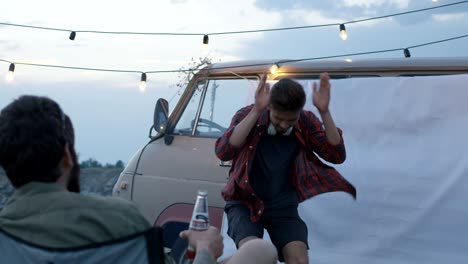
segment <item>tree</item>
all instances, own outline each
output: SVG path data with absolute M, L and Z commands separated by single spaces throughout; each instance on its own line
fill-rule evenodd
M 81 162 L 80 165 L 81 168 L 102 168 L 103 166 L 102 164 L 95 159 L 93 158 L 88 158 L 90 159 Z
M 98 168 L 115 169 L 113 168 L 119 169 L 123 169 L 125 166 L 124 162 L 120 160 L 119 160 L 114 164 L 111 163 L 107 163 L 104 165 L 95 159 L 93 158 L 88 158 L 90 159 L 81 162 L 80 164 L 80 168 Z
M 126 165 L 122 162 L 124 161 L 118 160 L 115 165 L 115 168 L 118 168 L 123 169 L 125 166 Z

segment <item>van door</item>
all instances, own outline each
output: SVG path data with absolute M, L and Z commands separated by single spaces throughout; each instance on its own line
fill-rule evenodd
M 208 190 L 209 206 L 224 208 L 224 202 L 221 196 L 221 190 L 227 180 L 229 165 L 221 162 L 215 155 L 214 150 L 215 141 L 228 127 L 235 112 L 248 104 L 252 103 L 253 93 L 258 83 L 258 79 L 229 79 L 211 79 L 200 83 L 191 96 L 182 113 L 175 124 L 168 128 L 168 136 L 173 141 L 169 144 L 165 144 L 165 140 L 161 139 L 155 141 L 147 146 L 140 160 L 136 176 L 133 185 L 133 199 L 137 204 L 144 215 L 151 221 L 157 220 L 162 211 L 173 204 L 180 203 L 193 204 L 198 189 Z M 222 220 L 222 209 L 218 216 L 210 215 L 210 219 L 219 223 L 219 228 Z M 182 213 L 190 219 L 192 211 Z M 179 215 L 178 218 L 186 218 Z

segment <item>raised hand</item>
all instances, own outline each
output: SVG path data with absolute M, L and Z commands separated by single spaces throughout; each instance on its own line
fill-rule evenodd
M 330 95 L 330 90 L 331 86 L 329 80 L 329 75 L 326 73 L 322 73 L 320 76 L 320 81 L 319 90 L 315 81 L 313 84 L 313 103 L 320 113 L 321 114 L 327 113 L 329 109 Z
M 255 99 L 254 110 L 260 113 L 269 105 L 270 101 L 270 86 L 267 82 L 266 84 L 267 74 L 264 74 L 261 79 L 257 89 L 255 93 Z

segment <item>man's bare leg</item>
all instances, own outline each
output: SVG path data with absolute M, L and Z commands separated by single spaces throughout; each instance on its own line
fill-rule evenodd
M 246 237 L 239 241 L 238 245 L 237 246 L 238 249 L 242 247 L 242 245 L 251 240 L 255 239 L 259 239 L 258 237 L 254 236 L 249 236 L 247 237 Z
M 272 243 L 268 241 L 263 240 L 253 236 L 242 239 L 239 243 L 239 249 L 229 258 L 223 261 L 221 264 L 273 264 L 277 263 L 277 253 L 276 249 Z
M 308 254 L 307 247 L 305 243 L 301 241 L 293 241 L 285 245 L 282 250 L 283 255 L 286 263 L 289 264 L 307 264 L 309 263 L 308 258 Z

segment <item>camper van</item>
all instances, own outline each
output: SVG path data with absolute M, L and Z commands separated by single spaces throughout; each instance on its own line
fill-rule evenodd
M 431 194 L 449 197 L 453 194 L 437 194 L 443 180 L 460 172 L 448 170 L 452 163 L 444 157 L 440 164 L 434 161 L 436 155 L 447 154 L 455 161 L 460 157 L 451 142 L 461 135 L 458 131 L 468 127 L 466 123 L 459 127 L 468 112 L 468 104 L 461 102 L 462 98 L 468 98 L 468 58 L 402 58 L 398 59 L 358 59 L 298 61 L 278 60 L 241 61 L 212 64 L 200 70 L 190 81 L 174 106 L 170 106 L 165 99 L 157 99 L 148 143 L 140 148 L 129 161 L 115 184 L 113 195 L 135 202 L 145 217 L 155 225 L 176 229 L 186 228 L 190 221 L 197 190 L 207 190 L 211 224 L 223 229 L 224 202 L 220 193 L 229 176 L 230 162 L 219 161 L 214 152 L 215 142 L 230 125 L 231 119 L 237 110 L 254 102 L 254 93 L 262 75 L 266 73 L 271 84 L 282 78 L 293 78 L 302 84 L 307 94 L 306 110 L 316 111 L 311 103 L 313 82 L 318 82 L 320 73 L 327 72 L 331 77 L 332 93 L 330 108 L 338 127 L 342 128 L 348 157 L 343 165 L 334 165 L 358 190 L 357 201 L 344 194 L 324 194 L 305 202 L 300 212 L 309 227 L 310 233 L 318 232 L 326 236 L 317 242 L 311 241 L 310 249 L 335 248 L 334 252 L 323 253 L 331 260 L 341 260 L 337 255 L 349 255 L 348 251 L 355 247 L 363 261 L 372 261 L 371 256 L 389 248 L 400 240 L 412 244 L 402 237 L 409 236 L 411 242 L 427 235 L 426 227 L 434 232 L 432 222 L 425 223 L 423 218 L 449 211 L 447 216 L 465 221 L 463 230 L 467 230 L 468 213 L 452 202 L 434 207 L 429 200 L 434 199 L 435 203 L 443 201 L 444 197 L 434 198 Z M 369 243 L 367 248 L 351 239 L 348 245 L 340 244 L 347 240 L 338 234 L 350 229 L 357 241 L 385 240 L 389 243 L 381 246 Z M 456 195 L 468 192 L 467 179 L 459 178 L 461 186 Z M 430 141 L 436 135 L 428 131 L 445 131 L 446 135 L 439 134 L 444 142 Z M 442 241 L 456 248 L 461 242 L 452 237 Z M 356 225 L 367 222 L 372 230 L 360 230 Z M 458 147 L 466 150 L 466 139 L 458 138 Z M 442 170 L 444 165 L 449 172 L 444 175 L 435 175 Z M 437 260 L 436 252 L 428 252 L 427 256 Z M 455 149 L 449 154 L 444 152 L 443 146 Z M 414 220 L 408 228 L 404 222 Z M 448 114 L 456 115 L 446 122 Z M 350 222 L 355 223 L 354 228 L 349 228 Z M 324 239 L 330 242 L 320 245 Z M 457 127 L 450 127 L 451 121 Z M 330 219 L 322 223 L 320 219 Z

